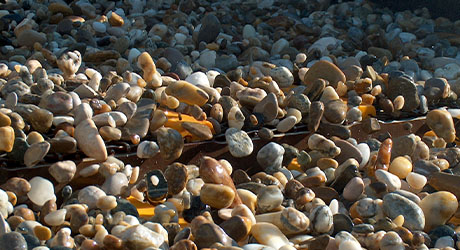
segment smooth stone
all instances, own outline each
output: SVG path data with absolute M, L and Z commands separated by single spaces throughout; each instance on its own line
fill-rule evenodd
M 391 151 L 391 159 L 395 159 L 396 157 L 401 156 L 407 155 L 409 156 L 413 155 L 414 152 L 417 144 L 416 139 L 414 134 L 408 134 L 410 135 L 406 135 L 398 137 L 393 139 L 393 143 Z
M 392 219 L 396 218 L 397 216 L 401 215 L 405 218 L 403 226 L 411 230 L 422 230 L 425 226 L 425 217 L 423 212 L 421 208 L 417 204 L 410 200 L 400 195 L 392 193 L 388 193 L 383 198 L 383 212 L 387 215 Z
M 311 103 L 309 99 L 306 95 L 302 94 L 294 94 L 290 99 L 288 105 L 288 107 L 297 109 L 300 111 L 302 115 L 305 115 L 309 113 L 311 105 Z
M 221 25 L 219 20 L 215 15 L 211 14 L 207 14 L 201 21 L 201 27 L 198 33 L 197 39 L 197 43 L 199 43 L 203 41 L 207 43 L 213 42 L 217 37 L 220 32 L 221 28 Z
M 289 116 L 287 117 L 278 123 L 277 128 L 278 131 L 282 133 L 288 132 L 288 131 L 292 129 L 297 122 L 297 118 L 294 116 Z
M 77 149 L 77 142 L 73 137 L 69 136 L 65 136 L 57 138 L 53 138 L 48 141 L 51 145 L 51 147 L 50 152 L 59 153 L 69 154 L 70 153 L 75 153 Z
M 46 179 L 42 177 L 36 176 L 29 181 L 29 183 L 31 187 L 30 191 L 27 193 L 27 197 L 35 204 L 39 206 L 43 206 L 48 200 L 52 199 L 56 199 L 56 197 L 54 193 L 54 187 L 53 183 Z
M 92 120 L 88 119 L 80 122 L 77 126 L 74 133 L 76 139 L 78 143 L 78 147 L 88 156 L 97 160 L 103 161 L 107 159 L 107 152 L 106 147 L 104 141 L 100 135 L 95 124 Z
M 204 248 L 208 248 L 215 244 L 220 244 L 227 247 L 230 247 L 234 241 L 227 235 L 223 229 L 214 223 L 206 222 L 198 226 L 198 228 L 194 230 L 192 221 L 192 232 L 194 236 L 196 245 L 199 249 Z
M 258 151 L 257 156 L 257 161 L 259 164 L 265 171 L 270 172 L 276 172 L 280 170 L 282 166 L 283 156 L 285 152 L 285 148 L 280 145 L 274 142 L 270 142 L 264 146 Z
M 220 227 L 233 239 L 238 242 L 242 240 L 247 237 L 250 232 L 252 225 L 252 223 L 250 219 L 246 217 L 238 215 L 233 216 L 219 225 L 221 226 Z
M 199 174 L 205 183 L 223 184 L 228 186 L 232 188 L 235 193 L 235 197 L 232 204 L 232 207 L 241 204 L 241 200 L 237 193 L 236 188 L 230 175 L 221 164 L 220 162 L 215 159 L 210 157 L 204 156 L 202 160 L 200 165 Z
M 113 195 L 119 195 L 123 189 L 124 188 L 128 186 L 128 181 L 127 177 L 124 173 L 118 172 L 113 175 L 109 176 L 105 181 L 101 187 L 101 188 L 106 194 Z
M 96 126 L 100 127 L 105 126 L 109 126 L 110 124 L 109 120 L 113 120 L 115 123 L 116 127 L 120 127 L 124 125 L 125 125 L 128 120 L 125 114 L 119 111 L 112 111 L 100 114 L 99 114 L 92 117 L 92 119 L 96 125 Z
M 241 110 L 238 106 L 233 106 L 228 112 L 227 120 L 228 122 L 228 126 L 231 128 L 242 129 L 244 125 L 245 117 Z
M 449 192 L 445 191 L 439 191 L 434 193 L 430 194 L 421 200 L 420 204 L 419 204 L 425 215 L 425 231 L 428 232 L 437 226 L 444 225 L 454 214 L 457 211 L 458 205 L 457 197 L 453 194 Z
M 122 131 L 120 129 L 109 126 L 104 126 L 99 129 L 99 133 L 104 140 L 107 141 L 116 141 L 120 140 L 122 135 Z M 139 151 L 139 147 L 138 145 L 138 149 Z
M 330 62 L 323 60 L 317 62 L 311 66 L 305 75 L 303 81 L 306 85 L 312 84 L 316 80 L 320 78 L 326 80 L 335 88 L 339 81 L 346 82 L 346 79 L 344 74 L 337 66 Z
M 16 232 L 10 232 L 0 236 L 0 249 L 24 250 L 27 250 L 27 243 L 25 239 L 20 233 Z
M 92 119 L 93 115 L 93 110 L 89 104 L 87 103 L 83 103 L 74 108 L 74 125 L 76 126 L 82 121 L 88 119 Z
M 65 221 L 66 213 L 67 215 L 67 210 L 65 209 L 60 209 L 49 213 L 44 217 L 44 221 L 47 225 L 52 226 L 58 226 L 62 225 Z
M 343 101 L 339 100 L 333 100 L 326 103 L 325 106 L 324 116 L 328 121 L 332 123 L 339 124 L 343 122 L 345 120 L 347 112 L 347 107 L 345 103 Z
M 274 186 L 268 186 L 262 189 L 261 189 L 257 195 L 257 208 L 260 213 L 264 213 L 272 211 L 280 206 L 281 206 L 283 199 L 283 195 L 281 191 L 278 187 Z
M 51 165 L 48 170 L 51 175 L 60 183 L 66 182 L 70 182 L 74 176 L 76 172 L 76 165 L 73 161 L 67 160 L 68 161 L 63 161 L 57 162 Z
M 406 177 L 406 180 L 410 187 L 414 188 L 416 190 L 420 190 L 425 186 L 427 182 L 427 178 L 424 176 L 420 174 L 414 172 L 410 172 Z
M 123 241 L 125 246 L 130 249 L 143 249 L 151 247 L 155 248 L 159 248 L 163 243 L 165 239 L 163 235 L 150 229 L 145 226 L 141 225 L 134 225 L 126 228 L 118 237 Z
M 392 231 L 385 233 L 385 234 L 379 243 L 379 246 L 381 250 L 404 250 L 405 248 L 403 242 L 403 241 L 399 235 L 395 232 L 393 231 Z
M 266 222 L 271 223 L 275 225 L 286 235 L 293 235 L 304 232 L 307 230 L 310 224 L 309 218 L 302 212 L 292 207 L 288 207 L 278 212 L 259 214 L 255 216 L 257 223 L 262 222 Z
M 174 195 L 178 194 L 183 191 L 187 184 L 188 180 L 188 170 L 186 166 L 182 164 L 178 163 L 173 163 L 167 167 L 164 173 L 164 175 L 168 183 L 168 193 L 172 195 Z
M 289 87 L 293 84 L 294 80 L 294 77 L 289 69 L 285 67 L 277 67 L 270 70 L 270 76 L 277 82 L 279 87 L 281 88 L 285 88 Z
M 412 162 L 407 158 L 403 156 L 399 156 L 399 157 L 394 158 L 390 165 L 388 171 L 393 174 L 397 176 L 401 179 L 405 179 L 408 174 L 411 173 L 412 169 Z
M 0 113 L 0 127 L 9 126 L 11 125 L 11 118 L 5 114 L 1 112 Z
M 182 128 L 183 128 L 189 132 L 194 136 L 198 138 L 200 141 L 209 140 L 213 138 L 213 135 L 211 129 L 207 126 L 203 124 L 191 122 L 183 122 L 184 123 L 181 123 Z
M 186 78 L 185 81 L 192 84 L 196 86 L 204 86 L 209 87 L 211 86 L 209 81 L 208 78 L 205 73 L 201 72 L 196 72 L 194 73 L 193 73 Z
M 354 177 L 349 181 L 345 187 L 343 192 L 343 196 L 346 200 L 351 201 L 355 201 L 363 194 L 364 190 L 364 183 L 361 177 Z
M 401 75 L 395 74 L 394 78 L 390 72 L 390 77 L 388 85 L 387 93 L 387 97 L 393 100 L 400 95 L 404 96 L 405 104 L 402 110 L 405 111 L 413 111 L 418 108 L 420 104 L 420 100 L 415 83 L 405 75 Z
M 232 156 L 240 158 L 243 157 L 249 156 L 253 151 L 253 144 L 251 139 L 247 134 L 246 132 L 235 128 L 228 128 L 225 133 L 225 137 L 227 142 L 229 151 L 232 155 Z
M 320 206 L 315 207 L 311 212 L 309 216 L 310 221 L 313 232 L 320 234 L 329 232 L 331 230 L 333 223 L 333 215 L 329 206 L 324 205 L 320 205 Z
M 413 172 L 423 175 L 428 178 L 429 177 L 436 173 L 440 172 L 441 171 L 439 167 L 437 165 L 430 161 L 424 160 L 417 160 L 413 165 Z
M 127 83 L 118 83 L 113 85 L 107 90 L 106 95 L 103 99 L 107 102 L 111 100 L 117 101 L 124 97 L 129 93 L 130 89 L 130 85 Z
M 200 193 L 200 197 L 202 202 L 214 208 L 220 209 L 225 208 L 231 205 L 235 196 L 235 192 L 230 187 L 220 184 L 213 184 L 207 183 L 203 185 Z
M 66 115 L 67 113 L 73 109 L 73 100 L 71 95 L 67 93 L 59 91 L 51 94 L 43 98 L 40 102 L 39 106 L 42 108 L 46 109 L 51 112 L 55 115 Z
M 452 142 L 454 141 L 456 136 L 455 133 L 454 123 L 451 115 L 448 111 L 439 109 L 435 109 L 437 110 L 432 110 L 427 114 L 426 119 L 426 123 L 436 134 L 437 135 L 442 138 L 448 143 Z
M 340 232 L 344 231 L 349 232 L 351 233 L 353 226 L 353 222 L 349 216 L 344 214 L 339 213 L 333 215 L 333 219 L 334 231 L 332 235 L 336 235 Z
M 398 190 L 393 192 L 396 194 L 398 194 L 412 201 L 417 204 L 419 204 L 421 200 L 417 195 L 409 191 L 403 190 Z
M 29 119 L 28 119 L 34 129 L 41 133 L 46 133 L 51 128 L 53 120 L 53 114 L 49 111 L 45 109 L 39 109 L 35 110 L 31 115 L 30 113 Z
M 154 157 L 160 150 L 160 149 L 156 142 L 152 141 L 143 141 L 138 145 L 137 150 L 137 154 L 136 152 L 137 157 L 141 158 L 142 159 L 146 159 Z
M 184 142 L 181 134 L 176 130 L 169 128 L 161 128 L 157 130 L 157 138 L 161 156 L 166 160 L 174 160 L 180 157 L 184 146 Z
M 4 126 L 6 127 L 0 127 L 0 151 L 10 152 L 13 150 L 15 139 L 15 135 L 14 130 L 13 128 L 9 126 Z
M 318 130 L 320 123 L 321 120 L 324 113 L 325 108 L 323 103 L 318 101 L 315 101 L 311 103 L 309 116 L 308 117 L 308 130 L 311 132 L 315 132 Z
M 388 191 L 391 192 L 395 191 L 401 188 L 401 181 L 398 176 L 395 175 L 387 171 L 381 169 L 377 169 L 375 172 L 375 176 L 377 180 L 386 184 L 388 188 Z
M 207 93 L 203 90 L 186 81 L 177 81 L 168 85 L 165 90 L 165 94 L 171 95 L 177 98 L 181 102 L 191 105 L 195 105 L 202 106 L 208 101 L 209 97 Z
M 88 186 L 81 189 L 78 193 L 78 202 L 88 205 L 88 209 L 96 208 L 98 199 L 106 196 L 106 193 L 101 189 L 95 186 Z
M 252 226 L 251 231 L 252 236 L 256 239 L 258 243 L 271 247 L 275 249 L 278 249 L 285 245 L 286 245 L 290 244 L 286 236 L 274 225 L 270 223 L 263 222 L 259 222 Z
M 335 139 L 334 141 L 335 145 L 341 149 L 341 153 L 337 156 L 335 158 L 336 161 L 340 164 L 351 158 L 355 159 L 360 163 L 364 160 L 360 151 L 356 146 L 345 140 L 339 139 Z
M 50 148 L 50 143 L 46 141 L 42 142 L 36 143 L 31 145 L 26 151 L 24 155 L 24 163 L 27 167 L 31 167 L 35 165 L 45 158 Z

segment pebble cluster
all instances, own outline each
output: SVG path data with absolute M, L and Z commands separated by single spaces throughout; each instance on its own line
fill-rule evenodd
M 262 250 L 447 249 L 460 248 L 460 215 L 458 208 L 460 193 L 460 148 L 455 146 L 457 120 L 460 116 L 460 38 L 460 21 L 453 22 L 445 18 L 431 19 L 427 8 L 395 13 L 363 0 L 332 4 L 325 0 L 304 1 L 276 0 L 223 1 L 187 0 L 135 0 L 113 1 L 7 0 L 0 3 L 0 159 L 3 168 L 32 168 L 44 165 L 52 178 L 37 176 L 30 179 L 15 176 L 0 184 L 0 249 L 66 250 L 129 249 L 195 250 L 200 249 L 236 250 Z M 226 160 L 205 156 L 197 166 L 176 162 L 188 142 L 212 140 L 218 136 L 224 137 L 232 157 L 255 157 L 261 171 L 250 176 L 244 169 L 248 166 L 233 166 Z M 422 135 L 411 133 L 396 138 L 380 130 L 379 120 L 408 119 L 424 115 L 429 132 Z M 143 177 L 140 168 L 116 158 L 109 146 L 124 144 L 135 148 L 137 157 L 143 159 L 160 157 L 171 163 L 161 169 L 152 169 Z M 298 129 L 309 131 L 308 149 L 270 142 L 274 137 Z M 150 218 L 141 217 L 130 200 L 152 203 L 155 214 Z M 349 125 L 361 122 L 370 139 L 362 142 L 352 138 Z M 103 177 L 103 183 L 75 189 L 68 183 L 95 176 Z M 251 131 L 267 143 L 255 153 Z

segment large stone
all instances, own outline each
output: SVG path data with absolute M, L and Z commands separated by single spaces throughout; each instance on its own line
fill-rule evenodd
M 402 110 L 405 111 L 413 111 L 419 107 L 420 103 L 420 99 L 417 91 L 416 84 L 407 76 L 403 74 L 398 74 L 399 72 L 392 74 L 390 72 L 390 77 L 388 85 L 388 88 L 386 92 L 387 96 L 393 101 L 397 96 L 402 95 L 404 98 L 405 102 L 404 106 Z
M 253 144 L 251 139 L 247 134 L 246 132 L 235 128 L 230 128 L 226 130 L 225 134 L 226 140 L 228 144 L 229 151 L 232 155 L 232 156 L 240 158 L 240 157 L 244 157 L 250 155 L 253 151 Z
M 182 137 L 180 133 L 176 130 L 169 128 L 161 128 L 157 130 L 157 136 L 158 142 L 160 149 L 160 153 L 165 160 L 174 160 L 180 157 L 184 146 L 184 142 Z
M 457 211 L 458 205 L 457 197 L 453 194 L 449 192 L 445 191 L 441 191 L 430 194 L 421 200 L 419 204 L 424 213 L 426 221 L 425 226 L 425 232 L 428 232 L 440 225 L 444 225 L 454 214 Z
M 87 156 L 95 159 L 101 161 L 107 160 L 107 152 L 106 147 L 104 141 L 100 135 L 96 126 L 93 121 L 94 120 L 87 119 L 80 122 L 77 126 L 75 130 L 75 138 L 78 142 L 78 146 Z
M 201 23 L 201 27 L 198 34 L 197 42 L 199 43 L 202 41 L 209 43 L 214 41 L 220 32 L 221 26 L 219 19 L 214 15 L 212 14 L 208 14 L 202 19 Z
M 307 72 L 304 77 L 304 83 L 308 85 L 313 83 L 316 80 L 321 78 L 328 81 L 330 85 L 336 88 L 339 81 L 345 82 L 346 80 L 344 73 L 335 65 L 328 61 L 322 60 L 315 63 Z
M 392 219 L 394 219 L 401 214 L 404 218 L 404 226 L 410 230 L 423 230 L 425 226 L 425 217 L 423 212 L 421 208 L 414 202 L 400 195 L 393 193 L 388 193 L 383 198 L 383 209 L 384 213 Z
M 177 81 L 172 83 L 170 83 L 167 88 L 166 86 L 165 93 L 171 95 L 177 98 L 181 102 L 191 105 L 195 105 L 202 106 L 208 101 L 209 97 L 207 93 L 201 89 L 188 82 L 184 81 Z

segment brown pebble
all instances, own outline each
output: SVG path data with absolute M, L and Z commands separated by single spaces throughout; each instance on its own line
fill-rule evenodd
M 20 196 L 24 196 L 30 191 L 31 187 L 31 186 L 27 180 L 23 178 L 17 177 L 13 177 L 7 180 L 7 181 L 2 187 L 4 190 L 14 192 L 18 197 Z
M 40 240 L 41 240 L 45 241 L 50 239 L 52 235 L 52 234 L 51 230 L 47 227 L 39 225 L 34 227 L 34 233 L 36 237 Z
M 10 216 L 7 220 L 8 223 L 11 229 L 11 230 L 15 230 L 18 225 L 25 221 L 22 217 L 18 216 Z
M 30 209 L 22 207 L 21 207 L 14 210 L 14 214 L 15 216 L 19 216 L 25 219 L 25 220 L 34 221 L 35 221 L 35 217 L 34 212 Z
M 179 241 L 172 246 L 171 245 L 170 250 L 197 250 L 197 248 L 196 244 L 192 241 L 187 239 L 184 239 Z
M 168 190 L 169 194 L 174 195 L 179 194 L 185 187 L 187 183 L 188 179 L 188 175 L 187 168 L 184 164 L 178 163 L 177 162 L 172 164 L 167 167 L 164 173 L 164 175 L 168 183 Z
M 109 234 L 105 236 L 103 242 L 105 248 L 110 249 L 118 250 L 119 249 L 123 249 L 123 243 L 121 239 L 113 235 Z

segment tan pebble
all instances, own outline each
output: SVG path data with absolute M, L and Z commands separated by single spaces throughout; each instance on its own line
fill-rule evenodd
M 425 185 L 427 182 L 427 178 L 424 176 L 420 174 L 414 172 L 410 172 L 406 177 L 406 180 L 410 186 L 411 187 L 417 190 L 421 190 Z
M 319 78 L 327 80 L 332 85 L 330 86 L 336 87 L 338 82 L 340 81 L 345 82 L 346 80 L 344 73 L 335 65 L 328 61 L 322 60 L 317 62 L 306 72 L 306 73 L 303 80 L 306 85 L 310 84 L 314 81 Z
M 436 148 L 445 148 L 447 145 L 446 141 L 442 138 L 436 138 L 433 143 L 433 146 Z
M 49 142 L 45 141 L 37 143 L 36 143 L 30 146 L 26 151 L 24 155 L 24 163 L 27 167 L 31 167 L 37 164 L 44 159 L 44 158 L 47 154 L 51 146 Z
M 239 107 L 235 106 L 229 110 L 227 121 L 228 120 L 229 127 L 233 128 L 242 129 L 242 128 L 244 125 L 245 116 L 243 114 Z
M 448 169 L 450 166 L 449 161 L 445 160 L 447 159 L 437 158 L 439 159 L 436 159 L 432 161 L 435 165 L 439 167 L 441 171 Z
M 9 126 L 4 126 L 6 127 L 0 127 L 0 151 L 10 152 L 12 151 L 15 138 L 14 130 L 13 128 Z
M 452 117 L 450 113 L 448 111 L 439 109 L 436 109 L 429 112 L 426 117 L 426 123 L 436 134 L 438 136 L 442 138 L 448 143 L 450 143 L 454 141 L 456 136 L 455 135 L 455 129 Z
M 67 210 L 63 209 L 59 209 L 61 210 L 58 210 L 51 212 L 44 217 L 44 221 L 47 225 L 54 226 L 58 226 L 63 224 L 65 220 L 65 217 L 67 213 Z
M 97 203 L 97 207 L 103 210 L 104 211 L 109 211 L 117 206 L 117 202 L 115 197 L 110 195 L 108 196 L 104 196 L 98 199 Z
M 107 159 L 107 152 L 105 144 L 96 127 L 93 121 L 89 119 L 83 121 L 78 124 L 75 130 L 75 138 L 78 143 L 78 147 L 88 156 L 97 160 L 101 160 L 102 161 Z
M 404 179 L 412 170 L 412 162 L 407 158 L 403 156 L 399 156 L 399 157 L 394 158 L 390 165 L 389 170 L 389 172 L 397 176 L 401 179 Z
M 113 235 L 109 234 L 105 236 L 103 240 L 103 244 L 105 248 L 110 249 L 116 250 L 121 249 L 119 250 L 123 249 L 123 243 L 121 239 Z
M 33 131 L 29 133 L 26 140 L 29 145 L 35 144 L 36 143 L 43 142 L 44 140 L 43 136 L 39 133 L 37 131 Z
M 123 26 L 124 22 L 123 18 L 116 13 L 115 12 L 111 12 L 111 14 L 109 18 L 109 22 L 112 26 L 116 27 L 120 27 Z
M 278 123 L 277 128 L 278 131 L 282 133 L 286 132 L 293 128 L 297 121 L 297 118 L 294 116 L 289 116 L 287 117 Z
M 6 191 L 6 193 L 8 197 L 8 200 L 14 207 L 17 203 L 17 195 L 14 193 L 10 191 Z
M 117 141 L 121 139 L 121 137 L 122 133 L 120 129 L 110 126 L 104 126 L 99 129 L 99 132 L 102 138 L 106 141 Z
M 177 98 L 181 102 L 191 105 L 197 105 L 201 107 L 208 101 L 209 97 L 207 93 L 203 90 L 186 81 L 177 81 L 168 85 L 165 90 L 166 94 L 171 95 Z
M 92 239 L 96 233 L 96 231 L 94 225 L 90 224 L 88 224 L 81 226 L 79 229 L 79 233 L 87 237 L 91 237 Z
M 74 245 L 74 240 L 71 236 L 71 230 L 68 228 L 62 228 L 57 232 L 55 236 L 51 242 L 50 246 L 53 247 L 58 246 L 62 246 L 70 248 L 73 248 L 75 244 Z
M 362 194 L 364 190 L 364 184 L 363 180 L 359 177 L 354 177 L 349 181 L 345 187 L 343 192 L 343 196 L 346 200 L 351 201 L 356 201 Z
M 253 212 L 255 212 L 257 207 L 257 195 L 250 191 L 245 189 L 237 189 L 237 192 L 243 203 L 245 205 Z
M 11 125 L 11 118 L 5 114 L 1 112 L 0 113 L 0 127 L 9 126 Z
M 100 167 L 100 165 L 98 164 L 92 164 L 82 169 L 79 173 L 79 175 L 83 177 L 88 177 L 97 174 Z
M 57 162 L 51 165 L 48 170 L 51 175 L 60 183 L 70 182 L 73 178 L 76 172 L 76 164 L 72 161 L 69 160 L 65 161 Z
M 285 235 L 274 225 L 270 223 L 263 222 L 259 222 L 252 226 L 251 231 L 252 236 L 261 244 L 269 246 L 278 249 L 283 246 L 289 244 L 289 242 Z
M 231 205 L 235 196 L 235 192 L 230 187 L 220 184 L 213 184 L 207 183 L 203 185 L 200 194 L 200 198 L 202 202 L 211 206 L 218 209 L 227 207 Z
M 402 227 L 404 223 L 404 216 L 402 215 L 400 215 L 398 216 L 391 221 L 396 224 L 398 227 Z
M 17 226 L 21 224 L 21 223 L 25 221 L 22 217 L 18 216 L 10 216 L 9 218 L 8 216 L 7 222 L 12 230 L 15 230 Z
M 35 221 L 35 217 L 34 212 L 30 209 L 22 207 L 14 210 L 14 214 L 15 216 L 19 216 L 25 219 L 25 220 L 34 221 Z
M 395 110 L 401 110 L 404 106 L 404 97 L 401 95 L 400 95 L 396 97 L 393 102 Z
M 338 167 L 338 163 L 335 159 L 329 158 L 320 158 L 317 162 L 317 166 L 322 170 L 329 169 L 327 168 L 332 168 L 336 169 Z
M 424 231 L 428 232 L 434 228 L 438 226 L 443 225 L 452 217 L 457 210 L 458 206 L 458 202 L 457 197 L 453 194 L 449 192 L 445 191 L 438 191 L 427 196 L 420 201 L 419 205 L 425 215 L 425 226 Z
M 35 227 L 34 228 L 34 234 L 39 240 L 44 241 L 49 240 L 51 238 L 52 234 L 51 230 L 47 227 L 39 225 Z
M 156 131 L 157 129 L 161 127 L 166 123 L 167 119 L 166 115 L 165 114 L 162 110 L 155 110 L 150 121 L 149 131 L 152 132 Z

